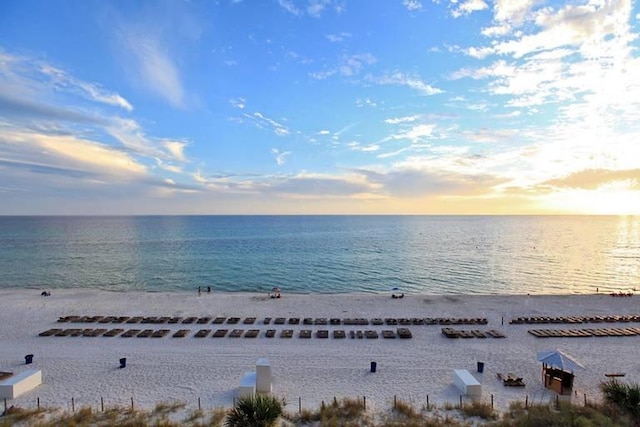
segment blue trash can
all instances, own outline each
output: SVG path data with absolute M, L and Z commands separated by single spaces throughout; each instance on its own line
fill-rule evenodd
M 25 356 L 25 364 L 31 364 L 33 361 L 34 354 L 29 354 Z
M 484 362 L 477 362 L 477 372 L 479 373 L 483 373 L 484 367 Z
M 120 361 L 120 368 L 125 368 L 126 366 L 126 358 L 122 358 L 118 361 Z
M 377 364 L 374 360 L 373 362 L 372 360 L 370 368 L 370 372 L 375 373 L 377 368 Z

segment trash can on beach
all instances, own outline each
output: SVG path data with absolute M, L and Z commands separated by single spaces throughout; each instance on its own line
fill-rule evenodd
M 25 364 L 31 364 L 33 361 L 34 354 L 29 354 L 25 356 Z
M 479 373 L 483 373 L 484 367 L 484 362 L 477 362 L 477 372 Z
M 375 373 L 376 371 L 377 365 L 378 364 L 374 361 L 371 362 L 370 372 Z
M 126 358 L 122 358 L 118 361 L 120 361 L 120 368 L 125 368 L 126 366 Z

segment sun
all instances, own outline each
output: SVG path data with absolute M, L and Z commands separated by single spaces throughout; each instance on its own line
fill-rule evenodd
M 628 186 L 621 183 L 616 183 L 616 185 L 607 185 L 594 190 L 567 190 L 555 193 L 548 198 L 545 205 L 552 210 L 567 213 L 591 215 L 640 215 L 640 190 L 633 189 Z

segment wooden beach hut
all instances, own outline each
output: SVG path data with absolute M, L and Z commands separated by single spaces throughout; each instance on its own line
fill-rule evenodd
M 539 352 L 536 359 L 542 363 L 542 378 L 546 388 L 554 391 L 560 395 L 571 395 L 573 388 L 574 372 L 579 369 L 584 369 L 584 366 L 574 358 L 561 350 L 557 350 Z

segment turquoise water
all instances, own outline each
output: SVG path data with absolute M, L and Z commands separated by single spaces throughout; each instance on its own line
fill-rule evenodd
M 640 287 L 640 217 L 589 216 L 332 216 L 151 216 L 147 217 L 0 217 L 0 288 L 95 288 L 118 291 L 193 291 L 199 286 L 211 286 L 214 291 L 266 291 L 277 285 L 285 292 L 302 293 L 386 292 L 393 287 L 399 287 L 409 293 L 538 294 L 626 291 Z

